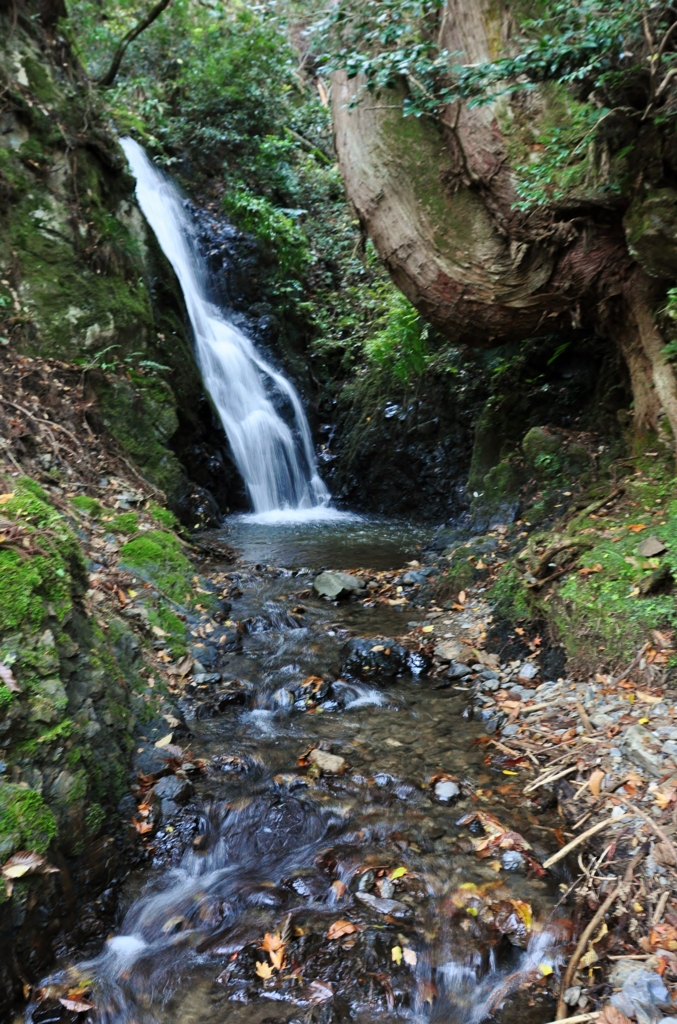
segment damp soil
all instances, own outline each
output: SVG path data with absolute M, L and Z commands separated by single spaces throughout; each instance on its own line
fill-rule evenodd
M 240 623 L 240 646 L 225 653 L 210 649 L 208 631 L 192 651 L 205 662 L 175 700 L 175 724 L 167 726 L 170 746 L 157 746 L 150 729 L 138 739 L 136 792 L 149 822 L 146 865 L 128 878 L 117 920 L 99 957 L 85 962 L 64 959 L 27 1013 L 33 1024 L 69 1020 L 130 1024 L 220 1022 L 355 1021 L 361 1024 L 398 1019 L 465 1024 L 490 1018 L 508 1024 L 541 1024 L 554 1016 L 549 987 L 560 961 L 556 885 L 521 857 L 505 858 L 499 849 L 479 857 L 475 848 L 481 825 L 463 820 L 479 810 L 526 839 L 534 865 L 554 846 L 551 823 L 520 808 L 520 780 L 493 766 L 485 754 L 481 724 L 472 721 L 469 692 L 460 687 L 441 688 L 412 660 L 413 671 L 354 678 L 345 670 L 343 651 L 351 637 L 371 637 L 376 648 L 425 617 L 425 608 L 366 605 L 358 599 L 332 603 L 313 595 L 312 580 L 318 568 L 403 569 L 422 541 L 393 524 L 325 523 L 321 528 L 264 526 L 239 519 L 228 524 L 224 537 L 244 554 L 229 570 L 231 620 Z M 93 1009 L 69 1013 L 58 997 L 82 991 Z M 277 962 L 268 948 L 278 943 Z

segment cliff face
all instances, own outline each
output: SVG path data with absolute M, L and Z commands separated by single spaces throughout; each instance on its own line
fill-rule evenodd
M 127 172 L 124 155 L 105 121 L 99 102 L 72 59 L 54 60 L 60 37 L 0 14 L 0 74 L 6 86 L 0 104 L 0 336 L 16 350 L 80 363 L 89 385 L 91 429 L 110 431 L 140 471 L 184 514 L 189 525 L 218 515 L 215 501 L 194 485 L 212 490 L 222 508 L 239 503 L 240 484 L 230 462 L 224 434 L 207 400 L 194 359 L 179 287 L 134 201 L 134 182 Z

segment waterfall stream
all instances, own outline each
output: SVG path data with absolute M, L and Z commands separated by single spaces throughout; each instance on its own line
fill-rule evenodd
M 169 178 L 152 163 L 142 148 L 132 139 L 124 138 L 120 141 L 137 184 L 136 191 L 138 202 L 162 249 L 172 265 L 180 283 L 194 335 L 197 357 L 205 384 L 221 419 L 255 512 L 263 515 L 282 512 L 318 515 L 328 504 L 330 495 L 318 473 L 309 426 L 298 395 L 290 382 L 259 356 L 250 338 L 232 324 L 209 298 L 209 273 L 197 247 L 194 230 L 179 193 Z M 272 395 L 284 404 L 288 422 L 278 413 Z

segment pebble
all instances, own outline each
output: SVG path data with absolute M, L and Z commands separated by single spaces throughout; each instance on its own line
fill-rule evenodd
M 503 736 L 510 737 L 516 735 L 519 731 L 519 726 L 514 723 L 508 725 L 503 728 L 502 732 Z
M 456 783 L 450 780 L 438 781 L 434 788 L 434 792 L 438 799 L 444 802 L 447 802 L 460 796 L 460 788 Z
M 321 770 L 334 774 L 340 774 L 345 768 L 347 762 L 343 757 L 326 752 L 315 747 L 308 755 L 308 760 L 312 763 L 317 765 Z
M 405 904 L 393 899 L 381 898 L 369 893 L 358 891 L 355 896 L 373 910 L 384 915 L 389 915 L 397 919 L 407 918 L 412 915 L 412 910 Z

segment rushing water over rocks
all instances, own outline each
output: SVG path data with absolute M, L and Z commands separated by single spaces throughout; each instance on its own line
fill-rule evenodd
M 269 513 L 284 509 L 301 511 L 322 508 L 328 503 L 329 494 L 318 473 L 309 427 L 299 398 L 290 381 L 259 357 L 251 340 L 225 318 L 221 310 L 210 300 L 208 271 L 196 248 L 193 228 L 182 204 L 179 194 L 167 176 L 154 166 L 140 146 L 130 138 L 123 138 L 121 143 L 137 183 L 137 197 L 142 210 L 179 279 L 195 338 L 197 355 L 203 378 L 225 428 L 236 461 L 256 513 Z
M 513 781 L 485 767 L 480 728 L 467 717 L 467 695 L 459 689 L 438 690 L 414 659 L 397 676 L 376 671 L 366 680 L 348 672 L 351 637 L 372 635 L 375 652 L 407 630 L 408 619 L 423 612 L 393 604 L 368 609 L 358 600 L 330 603 L 313 596 L 308 568 L 262 568 L 243 561 L 228 571 L 233 618 L 241 622 L 240 642 L 221 649 L 203 628 L 192 652 L 201 669 L 176 693 L 171 744 L 155 745 L 168 723 L 148 723 L 137 751 L 137 793 L 151 826 L 147 840 L 153 867 L 128 881 L 125 910 L 99 958 L 63 969 L 45 982 L 27 1017 L 32 1024 L 71 1020 L 60 999 L 77 1003 L 95 1024 L 180 1024 L 188 1022 L 369 1024 L 391 1020 L 472 1024 L 497 1013 L 504 1024 L 549 1021 L 552 1010 L 534 990 L 525 996 L 523 987 L 557 968 L 559 933 L 549 914 L 553 894 L 549 882 L 526 869 L 524 858 L 477 857 L 473 844 L 474 825 L 458 823 L 464 812 L 488 810 L 528 837 L 537 856 L 542 834 L 517 806 L 519 790 Z M 346 564 L 350 554 L 344 532 L 334 548 L 328 527 L 313 549 L 317 562 Z M 374 532 L 374 557 L 384 565 L 387 546 Z M 414 555 L 391 547 L 390 568 Z M 246 530 L 241 520 L 233 526 L 244 543 Z M 249 542 L 261 550 L 259 527 Z M 362 542 L 356 546 L 365 561 L 370 551 Z M 434 782 L 454 772 L 453 785 Z

